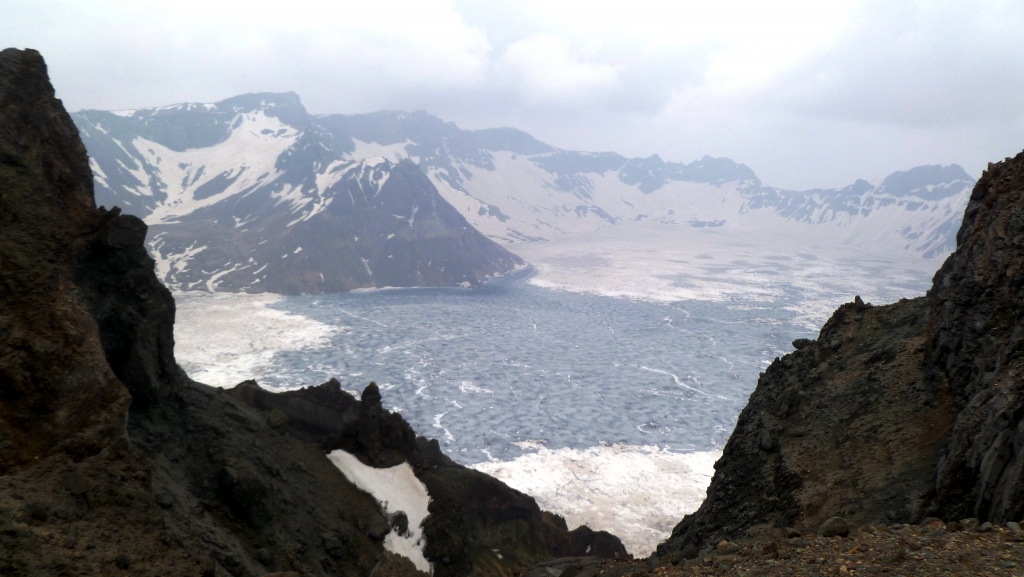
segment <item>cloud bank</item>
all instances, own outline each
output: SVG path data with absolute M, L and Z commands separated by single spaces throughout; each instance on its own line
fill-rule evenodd
M 749 164 L 767 184 L 796 188 L 837 186 L 921 164 L 958 162 L 977 176 L 986 163 L 1024 149 L 1024 6 L 1018 2 L 876 1 L 810 1 L 632 2 L 525 0 L 514 3 L 386 0 L 373 3 L 294 1 L 61 2 L 11 0 L 0 23 L 0 36 L 6 45 L 37 48 L 46 56 L 58 94 L 69 108 L 126 109 L 188 101 L 214 101 L 248 91 L 296 91 L 314 113 L 356 113 L 383 109 L 426 110 L 468 128 L 514 125 L 555 146 L 688 161 L 709 153 Z

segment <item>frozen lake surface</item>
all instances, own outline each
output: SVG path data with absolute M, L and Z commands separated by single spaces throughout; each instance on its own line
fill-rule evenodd
M 338 378 L 344 388 L 357 393 L 372 379 L 381 387 L 385 407 L 400 412 L 419 434 L 438 439 L 444 451 L 457 461 L 480 469 L 537 498 L 540 506 L 564 515 L 571 527 L 583 523 L 618 534 L 632 553 L 646 556 L 682 516 L 699 506 L 716 460 L 762 370 L 776 357 L 789 352 L 794 338 L 813 338 L 834 307 L 858 295 L 882 303 L 924 293 L 937 261 L 886 262 L 884 258 L 831 258 L 701 246 L 689 253 L 666 249 L 660 253 L 622 238 L 596 239 L 583 245 L 557 244 L 530 246 L 528 257 L 540 271 L 538 276 L 498 279 L 476 289 L 393 289 L 310 296 L 178 293 L 177 359 L 196 381 L 229 387 L 251 377 L 270 390 L 287 390 Z
M 658 304 L 547 289 L 512 280 L 502 280 L 478 289 L 401 289 L 328 295 L 285 297 L 267 304 L 269 309 L 310 319 L 331 329 L 317 328 L 320 340 L 307 347 L 274 351 L 255 378 L 266 388 L 284 390 L 339 378 L 344 388 L 359 392 L 371 379 L 379 383 L 386 408 L 400 412 L 418 432 L 438 438 L 445 452 L 467 465 L 493 459 L 508 460 L 523 454 L 522 442 L 530 442 L 550 448 L 585 448 L 603 444 L 654 445 L 676 451 L 703 451 L 722 446 L 759 373 L 771 359 L 789 350 L 793 338 L 813 336 L 807 328 L 792 322 L 797 314 L 774 304 L 741 301 Z M 185 295 L 182 308 L 204 299 L 210 297 Z M 197 380 L 203 380 L 202 369 L 184 363 Z M 219 297 L 223 307 L 235 299 Z M 235 305 L 246 306 L 244 295 Z

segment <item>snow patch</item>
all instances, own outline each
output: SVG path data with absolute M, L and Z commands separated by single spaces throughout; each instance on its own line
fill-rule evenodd
M 216 292 L 216 289 L 219 283 L 220 278 L 235 271 L 246 268 L 246 265 L 236 264 L 229 269 L 223 269 L 211 275 L 210 276 L 205 283 L 206 289 L 210 292 Z
M 392 531 L 385 538 L 384 544 L 386 549 L 410 559 L 420 571 L 431 573 L 432 567 L 423 554 L 425 539 L 421 525 L 428 514 L 429 495 L 425 486 L 415 475 L 410 465 L 405 463 L 389 468 L 377 469 L 364 464 L 351 454 L 339 449 L 328 454 L 329 458 L 348 480 L 358 487 L 374 496 L 381 504 L 383 511 L 389 516 L 401 511 L 405 512 L 409 522 L 407 536 L 401 536 Z
M 215 204 L 227 198 L 250 189 L 256 185 L 272 182 L 279 174 L 275 166 L 279 156 L 294 144 L 298 137 L 298 131 L 261 111 L 240 114 L 233 122 L 240 123 L 224 142 L 211 147 L 175 151 L 137 136 L 132 142 L 152 174 L 153 183 L 147 188 L 149 195 L 156 189 L 163 189 L 167 198 L 145 219 L 148 224 L 166 223 L 204 207 Z M 194 193 L 205 184 L 216 186 L 219 181 L 227 185 L 215 193 L 196 198 Z
M 387 145 L 383 145 L 375 142 L 364 142 L 358 139 L 353 138 L 353 142 L 355 146 L 354 151 L 345 155 L 345 159 L 364 161 L 372 159 L 380 159 L 396 164 L 409 156 L 406 150 L 408 146 L 417 144 L 408 139 L 405 142 Z
M 162 249 L 164 245 L 161 235 L 157 235 L 150 243 L 150 253 L 155 261 L 155 271 L 158 278 L 167 286 L 173 290 L 181 287 L 176 278 L 178 274 L 186 271 L 191 260 L 202 251 L 207 249 L 207 245 L 197 246 L 194 242 L 182 252 L 175 254 L 165 254 Z

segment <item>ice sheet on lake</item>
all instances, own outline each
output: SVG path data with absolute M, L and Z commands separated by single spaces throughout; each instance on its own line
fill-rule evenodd
M 278 369 L 272 361 L 275 354 L 287 351 L 315 349 L 329 346 L 331 337 L 340 329 L 303 316 L 269 308 L 271 304 L 283 297 L 271 294 L 229 294 L 192 292 L 174 294 L 177 307 L 175 327 L 175 354 L 178 362 L 194 380 L 218 387 L 230 387 L 248 379 L 257 379 Z
M 880 304 L 922 295 L 943 259 L 924 259 L 898 252 L 872 252 L 862 246 L 810 244 L 795 231 L 788 235 L 775 231 L 769 234 L 731 230 L 726 234 L 717 229 L 667 225 L 656 227 L 620 223 L 594 232 L 552 238 L 547 241 L 517 243 L 512 250 L 535 266 L 539 274 L 530 281 L 533 285 L 567 291 L 658 302 L 695 301 L 721 301 L 773 302 L 784 296 L 800 295 L 786 307 L 798 314 L 799 323 L 816 331 L 840 303 L 849 302 L 858 294 L 866 301 Z
M 673 527 L 684 515 L 697 509 L 703 500 L 713 472 L 713 464 L 722 454 L 716 451 L 683 453 L 672 453 L 653 446 L 616 445 L 579 449 L 565 448 L 554 450 L 541 447 L 534 453 L 525 454 L 511 461 L 492 461 L 472 465 L 475 469 L 493 476 L 518 490 L 534 497 L 541 508 L 562 515 L 571 529 L 584 524 L 595 530 L 606 530 L 619 537 L 629 552 L 638 557 L 649 556 L 659 543 L 669 536 Z
M 373 468 L 362 463 L 353 455 L 339 449 L 328 454 L 329 458 L 348 480 L 358 487 L 374 496 L 381 504 L 385 514 L 392 515 L 400 511 L 405 512 L 408 519 L 408 532 L 403 536 L 391 531 L 385 538 L 384 545 L 387 550 L 406 557 L 412 561 L 419 570 L 432 574 L 431 564 L 424 558 L 423 549 L 424 542 L 421 524 L 428 514 L 429 497 L 426 487 L 414 474 L 410 464 L 404 463 L 388 468 Z

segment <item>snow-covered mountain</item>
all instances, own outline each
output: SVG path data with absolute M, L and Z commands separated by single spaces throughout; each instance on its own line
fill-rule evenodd
M 629 159 L 613 152 L 583 152 L 558 150 L 523 132 L 508 128 L 467 131 L 425 113 L 381 112 L 361 115 L 325 115 L 315 119 L 354 152 L 381 154 L 393 161 L 409 157 L 427 173 L 442 195 L 485 235 L 509 243 L 552 238 L 564 234 L 590 231 L 624 221 L 743 230 L 786 231 L 812 244 L 817 237 L 870 248 L 899 249 L 925 258 L 943 255 L 955 249 L 955 236 L 974 181 L 960 166 L 920 166 L 869 182 L 861 180 L 840 189 L 793 191 L 764 186 L 751 169 L 727 158 L 705 157 L 688 164 L 667 162 L 656 156 Z
M 260 292 L 297 293 L 337 292 L 366 287 L 475 285 L 485 278 L 523 266 L 523 261 L 478 232 L 442 196 L 414 162 L 381 154 L 372 146 L 354 147 L 351 140 L 338 140 L 305 111 L 296 95 L 256 94 L 205 105 L 190 104 L 134 111 L 84 111 L 73 115 L 90 154 L 98 204 L 115 205 L 144 218 L 150 226 L 149 241 L 161 279 L 174 288 Z
M 288 292 L 336 291 L 366 286 L 473 283 L 521 265 L 521 261 L 474 231 L 506 244 L 552 239 L 634 221 L 651 226 L 711 227 L 726 235 L 732 230 L 792 236 L 811 246 L 819 239 L 934 258 L 951 251 L 973 179 L 958 166 L 921 166 L 871 182 L 860 180 L 842 189 L 789 191 L 763 185 L 750 168 L 727 159 L 705 157 L 689 164 L 667 162 L 656 156 L 630 159 L 611 152 L 594 153 L 559 150 L 510 127 L 468 131 L 423 112 L 384 112 L 356 115 L 309 115 L 294 94 L 247 94 L 213 104 L 188 104 L 132 111 L 83 111 L 73 115 L 91 156 L 98 203 L 119 206 L 146 219 L 151 227 L 150 242 L 165 282 L 184 288 Z

